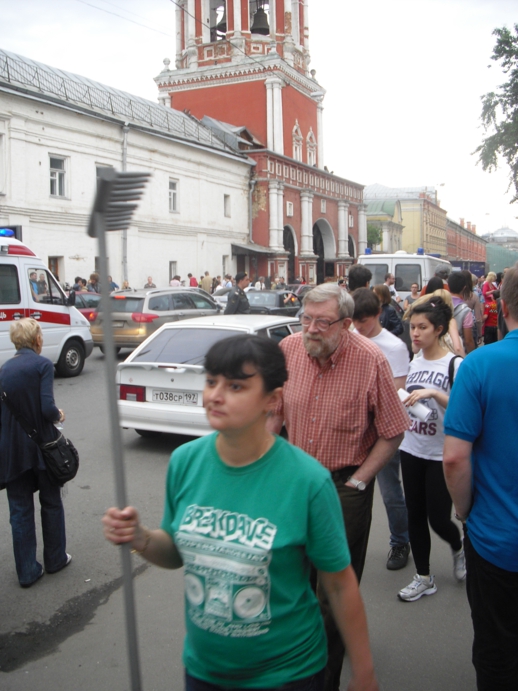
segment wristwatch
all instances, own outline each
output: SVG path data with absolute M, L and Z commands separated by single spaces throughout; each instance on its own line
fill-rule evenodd
M 353 484 L 357 491 L 364 491 L 366 488 L 366 484 L 364 481 L 358 480 L 350 476 L 347 480 L 347 482 Z

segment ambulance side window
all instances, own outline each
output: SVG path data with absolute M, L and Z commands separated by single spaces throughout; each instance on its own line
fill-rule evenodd
M 47 270 L 32 268 L 28 268 L 28 278 L 32 301 L 47 304 L 64 305 L 64 295 L 54 278 Z
M 21 300 L 17 266 L 6 264 L 0 264 L 0 304 L 4 305 L 11 304 L 20 304 Z
M 49 272 L 45 270 L 46 277 L 47 289 L 47 293 L 40 297 L 40 301 L 56 305 L 64 305 L 65 303 L 63 291 L 61 289 L 53 275 Z
M 28 276 L 29 287 L 33 302 L 39 302 L 40 300 L 39 290 L 38 283 L 38 272 L 36 268 L 30 268 L 27 270 Z

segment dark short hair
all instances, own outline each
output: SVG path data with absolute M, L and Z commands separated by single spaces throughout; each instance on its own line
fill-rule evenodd
M 385 274 L 385 279 L 383 280 L 387 281 L 393 274 L 390 272 L 389 272 Z
M 438 276 L 434 276 L 428 281 L 425 292 L 427 295 L 431 294 L 437 290 L 444 288 L 443 280 Z
M 244 334 L 217 341 L 209 350 L 205 359 L 205 368 L 208 373 L 214 376 L 221 375 L 229 379 L 246 379 L 253 375 L 246 374 L 243 369 L 244 365 L 248 364 L 254 367 L 263 379 L 264 389 L 267 394 L 287 382 L 288 375 L 284 355 L 278 344 L 271 339 L 265 337 L 248 334 Z
M 349 290 L 352 292 L 358 288 L 362 287 L 366 287 L 372 278 L 372 272 L 368 268 L 361 264 L 355 264 L 349 268 L 348 278 Z
M 439 296 L 434 296 L 429 299 L 419 304 L 412 305 L 412 311 L 410 315 L 410 319 L 415 315 L 420 314 L 425 316 L 436 329 L 440 326 L 444 327 L 440 335 L 443 336 L 448 332 L 450 320 L 452 319 L 453 313 L 448 304 Z
M 464 275 L 460 272 L 453 272 L 448 278 L 448 285 L 452 294 L 462 294 L 466 286 L 466 279 Z
M 355 290 L 352 295 L 354 302 L 354 307 L 353 320 L 359 320 L 367 317 L 376 316 L 380 313 L 381 304 L 378 295 L 373 291 L 365 287 L 363 287 Z
M 244 279 L 246 276 L 247 278 L 247 273 L 245 272 L 237 272 L 235 278 L 236 283 L 238 283 Z

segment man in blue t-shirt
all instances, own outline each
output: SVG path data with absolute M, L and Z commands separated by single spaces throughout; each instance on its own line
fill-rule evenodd
M 516 442 L 516 414 L 518 397 L 518 264 L 506 273 L 501 292 L 501 307 L 509 332 L 503 340 L 472 352 L 465 360 L 455 380 L 445 417 L 444 470 L 447 484 L 455 506 L 456 517 L 465 524 L 465 544 L 467 575 L 467 592 L 474 628 L 473 661 L 476 670 L 478 691 L 510 691 L 518 688 L 518 448 Z

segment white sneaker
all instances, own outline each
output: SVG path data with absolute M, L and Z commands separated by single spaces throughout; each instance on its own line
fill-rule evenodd
M 454 576 L 458 582 L 465 580 L 466 576 L 466 571 L 465 556 L 464 549 L 462 548 L 457 552 L 452 551 L 453 559 L 453 570 Z
M 415 574 L 412 582 L 406 587 L 399 591 L 398 596 L 401 600 L 410 602 L 418 599 L 425 595 L 432 595 L 438 590 L 435 584 L 433 575 L 427 576 L 422 576 Z

